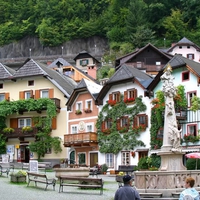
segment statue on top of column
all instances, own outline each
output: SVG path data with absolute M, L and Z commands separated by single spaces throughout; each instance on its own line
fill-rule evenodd
M 180 139 L 180 135 L 182 131 L 183 130 L 179 130 L 178 127 L 175 113 L 174 102 L 174 97 L 176 94 L 176 88 L 174 85 L 174 78 L 171 74 L 172 70 L 171 65 L 170 67 L 169 63 L 165 71 L 165 72 L 161 77 L 161 79 L 163 83 L 163 90 L 165 98 L 165 120 L 164 127 L 168 127 L 164 130 L 168 130 L 163 134 L 167 134 L 168 137 L 167 137 L 172 147 L 171 151 L 181 151 Z

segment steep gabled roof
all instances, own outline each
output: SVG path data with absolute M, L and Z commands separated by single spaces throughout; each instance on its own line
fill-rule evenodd
M 172 70 L 175 69 L 182 67 L 187 67 L 188 70 L 192 72 L 198 77 L 200 77 L 200 63 L 194 61 L 177 54 L 177 55 L 174 56 L 162 69 L 156 76 L 147 89 L 150 91 L 154 91 L 153 90 L 156 86 L 160 80 L 160 78 L 162 75 L 164 70 L 168 65 L 169 64 L 172 68 Z
M 84 92 L 89 92 L 94 100 L 96 100 L 96 98 L 98 94 L 102 88 L 102 86 L 95 83 L 86 79 L 82 79 L 81 81 L 74 90 L 66 104 L 67 105 L 67 109 L 70 110 L 71 108 L 71 107 L 75 101 L 75 100 L 77 97 L 79 93 Z
M 115 73 L 106 83 L 100 92 L 97 98 L 96 103 L 97 104 L 101 104 L 103 99 L 107 93 L 113 85 L 118 85 L 122 83 L 131 82 L 136 82 L 145 90 L 151 82 L 153 79 L 151 76 L 131 66 L 125 64 L 121 66 Z
M 200 51 L 200 47 L 198 46 L 194 43 L 185 37 L 184 36 L 181 40 L 168 49 L 167 52 L 171 52 L 174 48 L 178 46 L 183 46 L 181 45 L 186 46 L 187 45 L 194 46 L 194 48 L 195 48 L 199 51 Z
M 172 57 L 172 55 L 170 55 L 167 53 L 160 50 L 150 43 L 146 45 L 146 46 L 136 50 L 136 51 L 133 52 L 123 56 L 117 59 L 116 58 L 115 67 L 118 68 L 123 64 L 126 63 L 133 58 L 142 52 L 147 48 L 150 47 L 152 48 L 157 52 L 163 56 L 169 59 L 173 58 Z
M 12 77 L 15 72 L 16 71 L 6 66 L 1 63 L 0 64 L 0 79 L 3 79 L 12 78 Z
M 86 51 L 84 51 L 86 50 L 82 51 L 74 58 L 75 62 L 77 59 L 88 58 L 93 58 L 97 63 L 101 63 L 99 61 Z
M 62 74 L 54 70 L 52 70 L 48 68 L 44 64 L 37 62 L 32 59 L 28 59 L 27 62 L 14 73 L 13 78 L 15 79 L 27 77 L 38 76 L 43 76 L 45 77 L 51 82 L 68 97 L 69 97 L 76 85 L 77 85 L 75 81 L 69 77 Z
M 57 65 L 58 62 L 62 64 L 62 67 L 73 66 L 71 64 L 66 61 L 66 60 L 62 58 L 59 58 L 57 59 L 47 66 L 49 68 L 58 68 L 58 63 Z

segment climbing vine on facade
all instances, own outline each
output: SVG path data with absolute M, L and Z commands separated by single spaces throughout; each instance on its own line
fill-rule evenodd
M 120 152 L 122 150 L 132 150 L 137 146 L 145 146 L 144 142 L 138 139 L 141 133 L 144 129 L 146 127 L 142 126 L 133 126 L 134 117 L 138 114 L 145 111 L 146 110 L 146 106 L 142 101 L 142 97 L 135 98 L 135 102 L 133 106 L 129 107 L 123 100 L 123 96 L 121 96 L 120 101 L 120 102 L 115 103 L 117 104 L 111 106 L 108 102 L 104 105 L 100 113 L 99 114 L 98 119 L 96 125 L 100 150 L 101 153 L 111 153 L 116 154 Z M 128 116 L 129 120 L 129 126 L 124 127 L 124 128 L 119 131 L 118 127 L 117 126 L 117 121 L 124 116 Z M 102 129 L 102 125 L 105 120 L 111 120 L 111 127 L 105 131 L 105 130 Z

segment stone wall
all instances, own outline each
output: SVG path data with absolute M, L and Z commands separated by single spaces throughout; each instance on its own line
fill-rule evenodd
M 83 39 L 77 39 L 63 43 L 62 45 L 55 47 L 46 47 L 41 44 L 38 38 L 34 37 L 27 37 L 15 43 L 13 43 L 0 47 L 0 59 L 6 58 L 10 58 L 29 57 L 33 56 L 35 57 L 56 55 L 60 56 L 64 55 L 68 57 L 74 58 L 78 53 L 84 50 L 94 56 L 97 55 L 102 56 L 108 49 L 108 43 L 107 39 L 101 37 L 96 36 L 92 37 Z

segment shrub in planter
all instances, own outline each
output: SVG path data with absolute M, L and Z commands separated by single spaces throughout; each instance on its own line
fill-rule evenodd
M 147 161 L 148 157 L 144 157 L 140 159 L 138 163 L 137 170 L 146 169 L 148 169 L 149 165 L 148 167 L 148 162 Z
M 26 182 L 26 178 L 27 174 L 25 171 L 21 170 L 15 173 L 14 172 L 10 174 L 11 180 L 11 182 L 15 182 L 18 183 L 22 182 Z
M 102 166 L 101 164 L 101 169 L 102 173 L 103 173 L 107 172 L 108 168 L 109 167 L 105 164 L 103 164 Z

